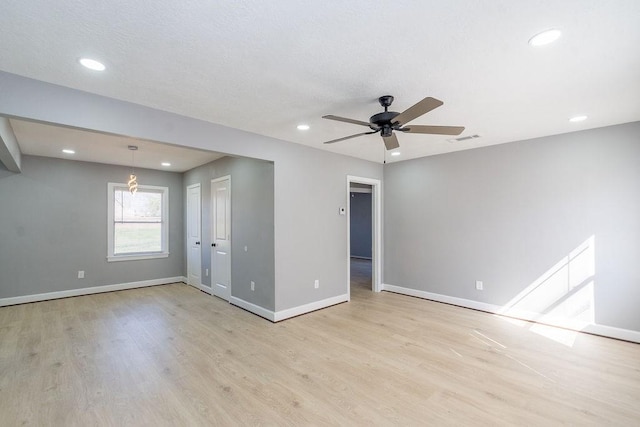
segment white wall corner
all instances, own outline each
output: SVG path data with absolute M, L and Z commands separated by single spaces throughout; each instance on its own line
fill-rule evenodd
M 10 172 L 21 173 L 21 153 L 20 148 L 8 118 L 4 117 L 0 117 L 0 161 Z
M 349 301 L 349 294 L 344 294 L 322 300 L 283 310 L 277 311 L 275 313 L 273 322 L 276 322 L 304 314 L 338 304 Z
M 507 314 L 504 313 L 504 308 L 497 305 L 434 293 L 408 288 L 387 284 L 381 284 L 382 290 L 429 300 L 487 312 L 495 315 L 523 320 L 552 326 L 582 332 L 638 343 L 640 343 L 640 331 L 635 331 L 602 325 L 592 324 L 579 328 L 575 327 L 570 321 L 562 322 L 563 321 L 545 322 L 539 321 L 540 313 L 521 311 L 511 311 Z

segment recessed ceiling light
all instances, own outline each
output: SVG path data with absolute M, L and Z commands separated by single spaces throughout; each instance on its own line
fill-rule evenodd
M 75 154 L 75 151 L 70 149 L 63 149 L 62 152 L 66 154 Z
M 392 151 L 391 156 L 397 156 L 401 155 L 401 152 L 393 152 Z
M 86 58 L 82 58 L 79 60 L 80 64 L 89 69 L 96 71 L 104 71 L 106 67 L 105 66 L 104 64 L 98 61 L 92 59 Z
M 581 115 L 579 116 L 575 116 L 569 119 L 570 122 L 579 122 L 583 121 L 587 119 L 587 116 L 585 115 Z
M 549 44 L 554 42 L 560 38 L 562 34 L 560 30 L 554 29 L 550 29 L 537 34 L 530 39 L 528 43 L 532 46 L 541 46 Z
M 171 166 L 171 163 L 167 162 L 162 162 L 161 165 L 166 167 Z
M 310 126 L 306 124 L 301 124 L 297 126 L 297 129 L 300 130 L 305 131 L 310 129 Z

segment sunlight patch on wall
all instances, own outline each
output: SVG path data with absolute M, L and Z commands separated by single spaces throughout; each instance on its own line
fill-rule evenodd
M 595 269 L 595 236 L 593 235 L 579 245 L 510 301 L 503 307 L 499 314 L 509 316 L 524 318 L 545 324 L 549 324 L 578 331 L 589 325 L 594 323 L 594 291 Z M 534 324 L 529 330 L 566 345 L 571 346 L 575 340 L 576 332 L 552 327 L 540 324 Z

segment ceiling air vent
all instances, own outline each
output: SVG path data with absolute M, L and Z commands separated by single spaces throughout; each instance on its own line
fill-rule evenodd
M 480 138 L 480 136 L 476 134 L 475 135 L 465 136 L 457 138 L 449 139 L 447 140 L 452 143 L 457 142 L 467 141 L 468 140 Z

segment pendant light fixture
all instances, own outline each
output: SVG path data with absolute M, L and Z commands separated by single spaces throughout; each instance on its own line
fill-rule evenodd
M 130 174 L 128 182 L 127 182 L 130 193 L 134 196 L 137 191 L 138 187 L 137 178 L 134 172 L 134 154 L 138 149 L 138 147 L 134 145 L 129 145 L 128 148 L 132 153 L 132 167 L 131 174 Z

